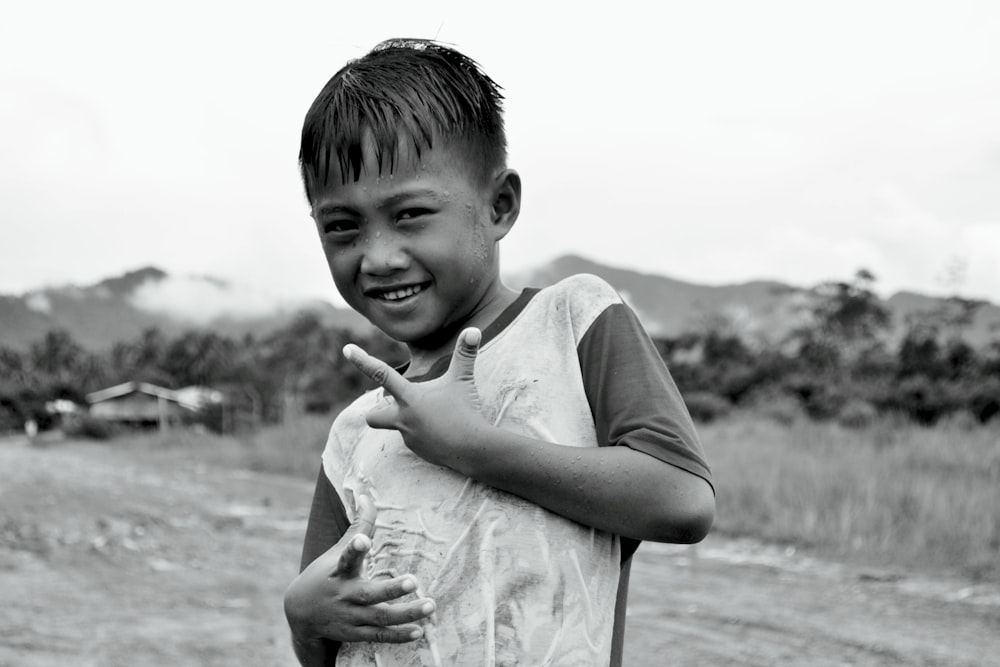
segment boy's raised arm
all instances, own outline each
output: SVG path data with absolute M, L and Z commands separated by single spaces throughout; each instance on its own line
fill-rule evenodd
M 427 461 L 448 467 L 484 483 L 522 497 L 577 522 L 634 539 L 686 543 L 701 541 L 713 523 L 715 508 L 714 492 L 706 479 L 629 447 L 577 447 L 538 440 L 497 428 L 482 418 L 473 372 L 481 334 L 475 328 L 461 332 L 449 369 L 442 378 L 422 383 L 411 383 L 389 366 L 352 345 L 345 348 L 345 355 L 363 372 L 382 386 L 394 401 L 367 414 L 369 426 L 399 430 L 407 446 Z

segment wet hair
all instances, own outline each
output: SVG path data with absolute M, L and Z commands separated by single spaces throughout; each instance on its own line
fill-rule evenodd
M 379 174 L 392 173 L 396 166 L 400 144 L 409 141 L 418 158 L 438 142 L 461 152 L 481 185 L 506 166 L 506 143 L 500 86 L 484 73 L 476 62 L 455 50 L 430 40 L 392 39 L 379 44 L 363 57 L 349 62 L 333 76 L 321 91 L 306 114 L 302 131 L 299 162 L 307 198 L 312 202 L 315 186 L 328 182 L 333 159 L 337 160 L 342 182 L 359 179 L 364 168 L 364 146 L 366 141 L 372 141 Z

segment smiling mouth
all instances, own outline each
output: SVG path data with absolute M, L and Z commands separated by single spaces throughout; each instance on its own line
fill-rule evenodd
M 387 290 L 372 290 L 371 296 L 382 301 L 393 302 L 398 302 L 420 293 L 427 287 L 429 283 L 413 285 Z

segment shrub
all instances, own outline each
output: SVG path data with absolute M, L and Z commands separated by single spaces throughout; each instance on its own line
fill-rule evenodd
M 968 383 L 961 393 L 959 400 L 980 423 L 985 423 L 1000 414 L 1000 379 L 990 378 L 985 380 Z
M 753 414 L 764 418 L 769 421 L 785 426 L 790 426 L 807 418 L 800 402 L 794 395 L 775 389 L 756 391 L 745 403 L 745 407 Z
M 81 415 L 74 418 L 66 420 L 63 425 L 63 431 L 67 436 L 97 440 L 109 440 L 114 434 L 114 429 L 109 423 L 101 419 L 93 417 L 89 415 Z
M 840 425 L 848 428 L 857 429 L 866 428 L 873 424 L 878 415 L 877 409 L 870 403 L 866 401 L 858 399 L 849 399 L 841 409 L 837 417 L 837 421 Z
M 926 375 L 921 374 L 908 376 L 886 386 L 883 394 L 875 399 L 879 408 L 885 411 L 893 411 L 905 414 L 918 423 L 924 425 L 933 425 L 943 416 L 956 408 L 953 388 Z
M 808 376 L 803 374 L 791 379 L 787 385 L 787 390 L 797 396 L 806 413 L 811 419 L 820 420 L 830 419 L 837 416 L 847 401 L 842 389 L 834 378 L 819 376 Z
M 726 416 L 732 411 L 732 404 L 723 397 L 711 392 L 700 392 L 696 391 L 685 395 L 685 402 L 693 420 L 698 422 L 709 423 Z

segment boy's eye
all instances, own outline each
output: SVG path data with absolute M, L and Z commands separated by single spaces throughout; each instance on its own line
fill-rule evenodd
M 352 220 L 341 219 L 327 221 L 323 223 L 322 228 L 324 235 L 341 236 L 353 233 L 358 230 L 358 223 Z
M 408 220 L 412 220 L 431 213 L 431 210 L 420 208 L 408 208 L 408 209 L 401 210 L 397 216 L 397 220 L 403 221 Z

